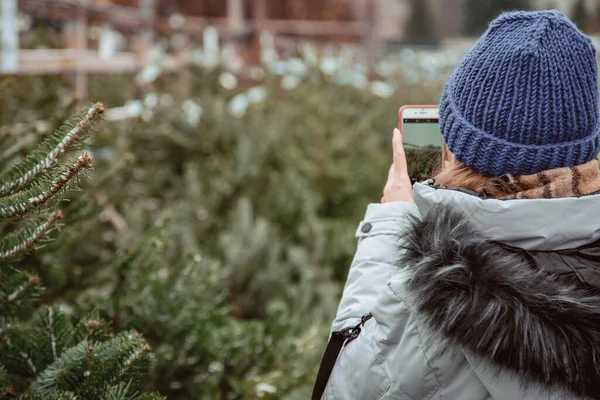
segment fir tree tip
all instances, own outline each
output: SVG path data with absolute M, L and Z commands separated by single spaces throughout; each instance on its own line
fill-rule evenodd
M 95 103 L 93 106 L 93 107 L 98 114 L 101 114 L 105 112 L 105 105 L 102 103 Z
M 89 330 L 93 330 L 101 326 L 101 323 L 97 320 L 87 320 L 85 324 L 86 326 Z
M 78 162 L 80 167 L 85 168 L 91 168 L 93 163 L 93 159 L 90 157 L 86 155 L 82 155 L 84 156 L 79 157 Z

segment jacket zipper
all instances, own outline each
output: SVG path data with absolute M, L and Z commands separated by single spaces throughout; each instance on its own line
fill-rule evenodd
M 344 329 L 340 331 L 340 335 L 345 339 L 344 346 L 355 339 L 360 335 L 362 328 L 367 321 L 373 317 L 372 313 L 369 313 L 361 317 L 360 323 L 353 327 L 349 327 Z

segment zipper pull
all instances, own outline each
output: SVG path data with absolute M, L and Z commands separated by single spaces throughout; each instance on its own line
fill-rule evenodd
M 357 326 L 362 326 L 369 320 L 373 317 L 372 313 L 369 313 L 361 317 L 361 321 L 359 325 Z
M 374 316 L 370 313 L 361 317 L 361 322 L 354 327 L 344 328 L 340 333 L 346 340 L 346 344 L 351 341 L 355 339 L 360 335 L 362 326 L 369 320 Z

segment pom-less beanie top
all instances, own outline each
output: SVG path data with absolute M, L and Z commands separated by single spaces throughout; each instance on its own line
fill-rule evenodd
M 466 55 L 449 79 L 442 95 L 440 106 L 440 123 L 442 135 L 451 153 L 468 167 L 489 176 L 534 174 L 546 170 L 583 164 L 595 158 L 600 148 L 600 124 L 598 102 L 598 75 L 595 49 L 590 39 L 579 31 L 575 25 L 558 11 L 540 11 L 536 12 L 517 12 L 504 14 L 492 22 L 486 32 Z

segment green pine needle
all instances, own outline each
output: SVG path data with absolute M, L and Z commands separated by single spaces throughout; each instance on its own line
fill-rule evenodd
M 1 364 L 0 367 L 0 394 L 5 392 L 5 391 L 9 386 L 10 382 L 9 384 L 8 375 L 6 370 Z
M 35 337 L 32 337 L 29 331 L 21 329 L 17 325 L 5 333 L 0 342 L 0 364 L 7 368 L 11 374 L 28 378 L 34 378 L 38 370 L 35 361 L 36 348 L 35 343 Z
M 57 170 L 60 171 L 56 180 L 51 180 L 51 178 L 47 178 L 31 183 L 29 188 L 0 199 L 0 218 L 12 218 L 22 216 L 32 210 L 48 204 L 53 204 L 49 201 L 59 199 L 61 193 L 70 187 L 70 184 L 78 174 L 84 170 L 92 167 L 92 159 L 85 155 L 81 156 L 69 166 L 62 166 Z
M 34 275 L 30 275 L 24 272 L 17 272 L 10 275 L 6 280 L 0 279 L 0 308 L 4 316 L 11 316 L 23 312 L 23 308 L 39 296 L 42 290 L 39 277 Z
M 60 391 L 56 391 L 45 393 L 39 393 L 28 395 L 23 400 L 83 400 L 78 397 L 73 392 L 58 390 Z
M 105 400 L 165 400 L 165 397 L 157 393 L 146 393 L 141 395 L 136 392 L 132 393 L 130 386 L 131 386 L 131 382 L 122 382 L 117 385 L 109 388 L 105 396 Z
M 110 340 L 99 344 L 95 346 L 93 351 L 95 358 L 101 361 L 92 365 L 91 376 L 87 383 L 88 388 L 94 388 L 107 383 L 116 384 L 123 381 L 138 380 L 142 371 L 145 373 L 149 370 L 151 364 L 150 347 L 137 332 L 131 331 L 127 331 L 119 334 Z
M 131 393 L 130 382 L 122 382 L 117 385 L 109 388 L 106 394 L 106 400 L 135 400 L 139 397 L 137 393 Z
M 0 260 L 4 260 L 13 258 L 30 248 L 42 238 L 49 233 L 56 224 L 63 216 L 62 211 L 58 210 L 43 218 L 30 220 L 22 227 L 18 230 L 7 235 L 0 240 Z
M 91 353 L 92 345 L 88 342 L 84 341 L 68 349 L 60 355 L 60 357 L 39 374 L 30 387 L 30 393 L 38 395 L 51 392 L 54 390 L 75 390 L 86 377 L 88 373 L 88 369 L 92 358 Z
M 39 362 L 41 367 L 56 361 L 66 348 L 72 345 L 74 340 L 74 328 L 68 315 L 56 308 L 48 307 L 44 307 L 37 312 L 33 318 L 31 324 L 31 331 L 35 333 L 36 338 L 35 342 L 38 352 L 40 360 L 35 360 Z
M 97 311 L 94 311 L 81 318 L 75 327 L 75 341 L 78 342 L 84 341 L 95 342 L 100 342 L 108 340 L 112 337 L 112 333 L 107 323 L 102 319 Z
M 105 107 L 100 103 L 96 103 L 84 109 L 70 119 L 55 132 L 37 146 L 32 152 L 16 165 L 0 175 L 0 196 L 4 196 L 12 194 L 26 186 L 42 173 L 55 166 L 62 156 L 77 143 L 88 135 L 97 122 L 101 120 Z
M 138 400 L 164 400 L 167 398 L 158 393 L 145 393 L 143 394 L 136 399 Z
M 0 336 L 1 338 L 3 334 L 4 335 L 15 326 L 15 319 L 11 317 L 4 316 L 0 316 Z

